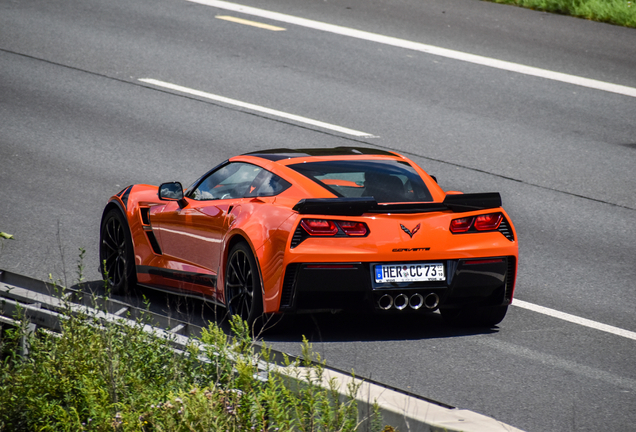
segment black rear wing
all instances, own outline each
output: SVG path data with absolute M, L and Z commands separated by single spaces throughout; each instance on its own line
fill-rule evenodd
M 455 212 L 465 212 L 477 210 L 482 210 L 501 207 L 502 201 L 499 192 L 461 194 L 447 195 L 442 203 L 429 202 L 417 203 L 378 204 L 373 197 L 347 198 L 333 198 L 301 199 L 292 209 L 301 214 L 313 214 L 343 216 L 359 216 L 365 213 L 419 213 L 451 210 Z

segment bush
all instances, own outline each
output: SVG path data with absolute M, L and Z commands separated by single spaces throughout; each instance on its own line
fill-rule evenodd
M 58 334 L 39 329 L 29 334 L 27 319 L 16 317 L 21 326 L 5 329 L 0 338 L 2 360 L 0 364 L 0 431 L 297 431 L 352 431 L 359 427 L 356 399 L 357 386 L 350 386 L 342 397 L 335 381 L 326 388 L 321 385 L 324 362 L 312 352 L 311 346 L 304 338 L 303 345 L 304 360 L 284 359 L 291 373 L 281 374 L 270 364 L 271 350 L 265 346 L 256 354 L 247 324 L 236 318 L 231 324 L 234 337 L 230 338 L 214 323 L 204 330 L 200 339 L 191 343 L 184 352 L 174 349 L 170 337 L 158 337 L 146 331 L 143 319 L 127 326 L 123 321 L 111 323 L 75 313 L 69 307 L 62 314 L 62 331 Z M 379 430 L 381 422 L 377 415 L 370 423 Z M 27 341 L 28 355 L 22 351 L 23 341 Z
M 499 3 L 511 4 L 527 8 L 543 11 L 569 15 L 596 21 L 604 22 L 617 25 L 631 27 L 636 27 L 636 0 L 489 0 Z

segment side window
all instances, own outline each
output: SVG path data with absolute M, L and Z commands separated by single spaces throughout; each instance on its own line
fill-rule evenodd
M 248 197 L 261 197 L 274 196 L 279 194 L 290 187 L 290 183 L 278 176 L 266 170 L 262 170 L 252 184 L 246 195 Z
M 270 196 L 276 195 L 291 186 L 288 182 L 266 170 L 251 164 L 240 162 L 235 162 L 223 166 L 206 177 L 191 193 L 190 197 L 196 200 L 234 199 L 243 197 Z
M 241 198 L 246 194 L 250 185 L 263 169 L 254 165 L 245 163 L 237 162 L 239 163 L 230 163 L 213 172 L 203 180 L 191 194 L 192 198 L 198 200 L 207 200 L 224 199 Z

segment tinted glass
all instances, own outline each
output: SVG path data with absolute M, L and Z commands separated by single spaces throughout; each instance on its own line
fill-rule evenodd
M 409 202 L 421 202 L 432 201 L 432 197 L 424 182 L 414 169 L 407 163 L 396 161 L 361 161 L 335 161 L 307 163 L 290 165 L 289 167 L 315 181 L 338 196 L 345 197 L 354 197 L 373 196 L 377 202 L 386 203 Z
M 190 195 L 191 198 L 198 200 L 231 199 L 252 196 L 272 196 L 277 194 L 288 188 L 290 184 L 281 178 L 262 168 L 248 163 L 237 162 L 225 165 L 209 175 L 194 189 Z
M 262 169 L 252 184 L 247 192 L 246 197 L 258 197 L 275 196 L 282 192 L 291 186 L 291 183 L 290 183 L 278 176 L 266 170 Z

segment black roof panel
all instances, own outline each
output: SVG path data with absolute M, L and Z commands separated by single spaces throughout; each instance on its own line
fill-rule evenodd
M 245 155 L 255 156 L 274 161 L 293 158 L 311 156 L 335 156 L 358 155 L 388 155 L 395 156 L 395 154 L 387 151 L 369 148 L 357 147 L 337 147 L 333 148 L 316 148 L 294 149 L 284 149 L 286 148 L 261 150 L 244 154 Z

